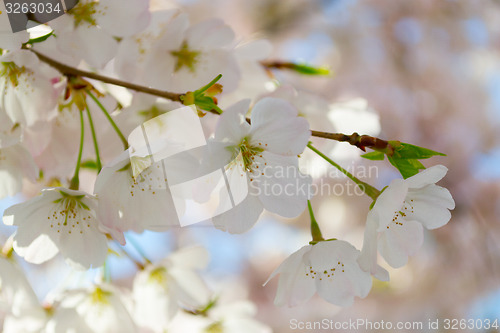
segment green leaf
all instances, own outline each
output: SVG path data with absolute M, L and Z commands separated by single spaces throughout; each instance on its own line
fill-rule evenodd
M 45 35 L 35 38 L 29 40 L 24 44 L 28 44 L 33 45 L 33 44 L 42 42 L 46 40 L 51 36 L 53 35 L 55 36 L 53 31 L 51 31 L 51 32 Z
M 383 152 L 375 151 L 361 155 L 361 157 L 371 160 L 383 160 L 385 155 Z
M 330 75 L 330 70 L 324 67 L 315 67 L 305 64 L 294 64 L 289 68 L 301 74 L 308 75 Z
M 405 159 L 399 158 L 392 156 L 388 156 L 388 158 L 391 164 L 399 170 L 404 179 L 408 178 L 418 173 L 420 169 L 425 169 L 425 168 L 421 162 L 420 162 L 416 159 Z
M 394 156 L 401 159 L 425 159 L 429 158 L 433 156 L 446 156 L 445 154 L 421 147 L 405 143 L 400 143 L 398 147 L 394 150 Z

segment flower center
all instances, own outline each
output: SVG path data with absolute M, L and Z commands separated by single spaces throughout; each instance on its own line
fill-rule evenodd
M 96 287 L 94 291 L 90 294 L 91 302 L 94 304 L 108 304 L 108 298 L 111 294 L 110 292 L 102 290 L 101 288 L 97 287 Z
M 262 158 L 262 152 L 265 150 L 261 146 L 263 144 L 259 144 L 260 146 L 252 146 L 249 141 L 249 138 L 245 137 L 238 146 L 236 146 L 236 154 L 237 156 L 240 152 L 243 160 L 243 164 L 245 171 L 250 172 L 254 172 L 254 166 L 255 158 L 258 157 Z
M 150 272 L 149 278 L 149 282 L 156 283 L 160 285 L 165 285 L 167 281 L 167 277 L 166 275 L 167 271 L 165 267 L 158 267 L 154 269 Z
M 99 2 L 92 1 L 84 3 L 85 2 L 80 1 L 77 5 L 68 11 L 68 14 L 73 15 L 75 20 L 74 25 L 75 28 L 79 26 L 83 21 L 93 26 L 97 25 L 95 18 L 92 16 L 98 12 L 95 7 Z
M 223 333 L 224 331 L 222 324 L 219 322 L 214 322 L 205 328 L 205 332 L 208 333 Z
M 14 62 L 2 62 L 3 67 L 1 71 L 0 72 L 0 76 L 4 77 L 11 82 L 11 83 L 13 87 L 17 87 L 19 83 L 19 77 L 27 71 L 25 67 L 21 67 L 17 66 Z M 32 75 L 32 73 L 28 71 L 28 75 Z
M 305 274 L 306 276 L 311 278 L 312 279 L 317 279 L 321 281 L 324 279 L 329 279 L 327 280 L 333 281 L 335 274 L 339 274 L 344 273 L 344 266 L 343 262 L 339 261 L 337 263 L 332 265 L 331 267 L 321 270 L 316 270 L 311 266 L 306 267 L 306 271 Z
M 145 192 L 154 195 L 158 194 L 162 190 L 167 190 L 167 179 L 163 176 L 163 171 L 159 162 L 153 164 L 149 166 L 147 164 L 142 166 L 138 164 L 139 160 L 135 160 L 136 165 L 129 164 L 126 169 L 120 171 L 125 171 L 129 172 L 130 178 L 130 194 L 133 198 L 136 194 L 137 195 Z M 150 161 L 150 158 L 147 159 Z
M 66 232 L 69 234 L 78 232 L 82 235 L 84 228 L 90 228 L 94 218 L 90 212 L 90 208 L 80 200 L 84 197 L 84 195 L 76 196 L 71 196 L 64 192 L 60 191 L 62 197 L 54 201 L 55 204 L 58 204 L 47 218 L 50 223 L 50 227 L 56 229 L 57 233 Z
M 385 228 L 390 229 L 390 227 L 394 225 L 397 226 L 403 226 L 404 219 L 405 219 L 408 213 L 414 213 L 413 203 L 413 199 L 412 198 L 409 202 L 405 201 L 404 202 L 402 207 L 401 210 L 395 212 L 391 223 Z
M 197 51 L 190 50 L 188 46 L 187 42 L 183 42 L 180 50 L 176 51 L 171 51 L 170 54 L 178 59 L 175 66 L 175 72 L 179 71 L 184 66 L 188 68 L 190 72 L 195 72 L 195 65 L 199 60 L 199 56 L 201 52 Z

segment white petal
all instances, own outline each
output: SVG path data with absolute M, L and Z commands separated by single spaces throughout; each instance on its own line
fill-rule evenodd
M 179 302 L 192 308 L 198 309 L 205 307 L 209 302 L 212 294 L 199 274 L 194 272 L 191 270 L 174 267 L 168 270 L 168 274 L 172 277 L 171 285 L 174 293 Z
M 254 180 L 249 184 L 258 190 L 259 198 L 266 209 L 285 217 L 291 218 L 300 215 L 306 207 L 307 201 L 310 197 L 310 187 L 312 180 L 309 176 L 301 174 L 297 165 L 298 160 L 296 156 L 283 156 L 264 151 L 262 154 L 262 160 L 255 164 L 254 169 L 255 173 L 247 176 Z
M 290 307 L 296 306 L 304 303 L 310 299 L 315 293 L 315 287 L 314 282 L 310 277 L 306 276 L 307 268 L 303 261 L 304 254 L 311 250 L 311 246 L 308 245 L 295 252 L 286 259 L 271 275 L 264 285 L 271 279 L 278 274 L 280 274 L 276 296 L 274 302 L 276 306 L 282 306 L 286 304 Z
M 199 47 L 203 49 L 205 48 L 216 49 L 226 46 L 232 42 L 235 36 L 231 28 L 223 23 L 223 21 L 218 19 L 212 19 L 197 24 L 190 27 L 186 33 L 188 44 L 192 47 L 197 48 Z
M 53 258 L 59 251 L 59 249 L 54 242 L 53 239 L 46 234 L 42 234 L 34 239 L 27 237 L 26 233 L 18 230 L 18 233 L 16 233 L 14 242 L 13 246 L 16 253 L 22 257 L 28 262 L 35 264 L 40 264 L 49 260 Z
M 215 133 L 215 141 L 240 143 L 241 139 L 247 135 L 250 129 L 250 125 L 246 122 L 245 115 L 249 109 L 250 101 L 248 98 L 237 103 L 226 109 L 220 117 L 218 121 Z
M 447 224 L 451 217 L 449 209 L 453 209 L 455 205 L 452 197 L 450 193 L 447 189 L 432 184 L 424 187 L 417 191 L 409 191 L 406 201 L 411 206 L 411 211 L 407 212 L 408 218 L 420 222 L 428 229 L 435 229 Z
M 384 269 L 377 264 L 378 233 L 377 230 L 378 223 L 375 219 L 374 213 L 372 209 L 368 214 L 364 235 L 363 247 L 360 255 L 358 259 L 359 264 L 361 269 L 371 274 L 381 281 L 389 281 L 389 273 Z
M 421 224 L 415 221 L 408 220 L 404 220 L 402 225 L 391 225 L 388 230 L 382 233 L 379 240 L 379 252 L 389 265 L 395 268 L 403 266 L 408 262 L 408 257 L 416 253 L 416 252 L 421 246 L 423 242 L 423 228 Z
M 365 297 L 371 288 L 372 281 L 369 273 L 361 270 L 357 262 L 359 256 L 359 252 L 354 246 L 344 241 L 337 240 L 331 241 L 321 242 L 313 246 L 311 251 L 304 256 L 305 261 L 316 274 L 314 274 L 314 279 L 317 289 L 319 295 L 329 302 L 342 306 L 347 306 L 353 303 L 354 296 Z
M 109 35 L 100 29 L 86 24 L 82 24 L 73 31 L 65 32 L 58 34 L 57 37 L 58 48 L 62 53 L 66 53 L 72 56 L 81 58 L 93 67 L 102 68 L 116 55 L 118 46 L 117 41 Z
M 398 212 L 402 207 L 406 196 L 408 191 L 407 183 L 400 179 L 394 179 L 388 187 L 379 195 L 373 208 L 374 214 L 377 214 L 376 218 L 378 221 L 378 231 L 384 231 L 386 227 L 390 224 L 396 212 Z
M 173 292 L 171 288 L 170 282 L 167 278 L 166 284 L 158 283 L 161 282 L 151 278 L 151 271 L 159 267 L 151 266 L 136 275 L 133 286 L 133 291 L 135 303 L 134 314 L 137 323 L 141 326 L 149 327 L 153 329 L 159 327 L 166 329 L 170 320 L 175 316 L 179 308 Z
M 251 229 L 258 219 L 263 210 L 263 206 L 262 203 L 256 195 L 250 193 L 239 205 L 222 214 L 212 218 L 212 222 L 216 228 L 236 234 L 243 233 Z
M 256 143 L 267 144 L 266 149 L 273 153 L 291 156 L 301 154 L 306 146 L 311 134 L 307 120 L 301 117 L 297 117 L 298 112 L 291 104 L 284 100 L 273 98 L 264 98 L 257 103 L 252 110 L 251 119 L 252 126 L 251 131 L 252 142 Z
M 168 256 L 167 261 L 168 263 L 177 267 L 193 269 L 205 269 L 209 262 L 210 258 L 208 251 L 204 247 L 200 246 L 195 246 L 191 247 L 183 248 L 173 253 Z
M 149 10 L 149 0 L 104 0 L 99 2 L 99 9 L 104 11 L 103 15 L 97 15 L 96 20 L 97 22 L 105 31 L 114 36 L 123 37 L 131 36 L 145 29 L 150 21 L 151 17 Z
M 107 250 L 108 250 L 106 237 L 103 233 L 99 232 L 96 226 L 97 222 L 94 218 L 88 222 L 92 223 L 90 229 L 85 226 L 81 227 L 83 233 L 78 232 L 78 229 L 74 230 L 71 234 L 65 234 L 60 240 L 61 253 L 66 259 L 68 263 L 77 269 L 83 270 L 88 269 L 91 267 L 95 268 L 103 265 L 107 255 Z
M 430 167 L 407 179 L 405 181 L 408 185 L 408 187 L 414 189 L 421 188 L 425 186 L 430 184 L 434 184 L 443 178 L 446 174 L 448 170 L 445 166 L 441 165 L 435 165 L 437 166 Z

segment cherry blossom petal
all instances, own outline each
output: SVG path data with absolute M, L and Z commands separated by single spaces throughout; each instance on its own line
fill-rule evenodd
M 414 200 L 410 202 L 413 211 L 408 213 L 408 218 L 420 222 L 428 229 L 435 229 L 443 226 L 449 222 L 451 216 L 449 209 L 453 209 L 455 205 L 454 201 L 449 191 L 442 187 L 432 184 L 424 187 L 416 191 L 409 191 L 406 201 Z
M 254 170 L 257 174 L 250 184 L 257 189 L 261 201 L 265 209 L 285 217 L 296 217 L 304 211 L 311 192 L 309 187 L 312 182 L 311 177 L 301 174 L 297 165 L 297 158 L 294 156 L 283 156 L 264 151 L 262 154 L 262 159 L 257 164 Z M 251 179 L 253 175 L 248 175 Z
M 117 53 L 118 44 L 115 39 L 98 28 L 87 24 L 81 24 L 73 31 L 62 32 L 57 34 L 58 49 L 63 53 L 68 54 L 71 56 L 85 60 L 91 66 L 99 68 L 103 68 Z
M 267 148 L 271 153 L 293 156 L 302 153 L 311 135 L 308 122 L 303 118 L 297 117 L 297 110 L 290 104 L 286 101 L 274 98 L 264 98 L 257 103 L 254 107 L 251 114 L 252 128 L 251 132 L 252 136 L 252 142 L 258 143 L 267 144 Z
M 292 254 L 286 259 L 281 264 L 271 275 L 264 285 L 268 283 L 272 278 L 279 274 L 280 275 L 276 295 L 274 302 L 276 306 L 282 306 L 286 304 L 290 307 L 296 306 L 304 303 L 310 299 L 315 293 L 315 286 L 314 282 L 310 277 L 306 276 L 307 268 L 303 261 L 304 254 L 310 251 L 312 245 L 307 245 Z
M 445 166 L 441 165 L 437 165 L 426 169 L 411 177 L 405 180 L 409 188 L 418 189 L 430 184 L 434 184 L 443 178 L 446 174 L 448 170 Z
M 389 281 L 389 274 L 384 268 L 380 267 L 377 263 L 378 235 L 377 230 L 378 223 L 374 216 L 373 209 L 368 214 L 367 220 L 365 228 L 364 235 L 363 247 L 361 251 L 361 255 L 359 256 L 358 261 L 361 269 L 372 274 L 376 278 L 382 281 Z
M 208 264 L 210 260 L 210 256 L 207 250 L 200 246 L 193 246 L 191 247 L 183 248 L 175 252 L 168 256 L 167 261 L 169 265 L 173 265 L 177 267 L 189 269 L 205 269 Z
M 405 220 L 402 225 L 392 225 L 384 232 L 380 236 L 378 246 L 379 252 L 389 265 L 395 268 L 404 266 L 408 261 L 408 257 L 416 253 L 416 252 L 421 246 L 423 242 L 423 225 L 415 221 Z
M 197 47 L 215 49 L 227 46 L 234 40 L 235 35 L 232 29 L 228 26 L 224 24 L 222 20 L 216 19 L 212 19 L 194 25 L 189 28 L 186 33 L 186 37 L 189 45 L 195 46 Z
M 250 192 L 248 196 L 243 201 L 233 208 L 226 212 L 212 218 L 212 221 L 215 227 L 221 230 L 234 234 L 238 234 L 243 233 L 251 229 L 256 222 L 263 211 L 263 207 L 262 203 L 254 193 Z
M 232 142 L 237 143 L 250 132 L 250 125 L 246 122 L 245 115 L 249 109 L 250 101 L 251 100 L 247 99 L 239 102 L 226 109 L 220 117 L 218 121 L 215 133 L 215 140 L 225 142 Z
M 366 297 L 371 288 L 372 282 L 370 274 L 361 270 L 357 262 L 359 251 L 355 249 L 352 245 L 344 241 L 336 240 L 332 241 L 320 242 L 312 247 L 311 251 L 304 256 L 305 261 L 312 271 L 318 294 L 328 302 L 342 306 L 348 306 L 352 304 L 355 296 L 362 297 Z
M 191 270 L 177 267 L 173 267 L 168 270 L 168 274 L 175 280 L 175 294 L 178 301 L 179 302 L 192 308 L 197 309 L 202 308 L 208 304 L 210 300 L 211 294 L 206 284 L 199 274 Z
M 90 230 L 85 231 L 87 237 L 82 237 L 78 230 L 71 233 L 60 239 L 60 248 L 67 258 L 66 260 L 69 264 L 77 269 L 82 270 L 102 266 L 107 256 L 107 252 L 108 248 L 107 243 L 106 236 L 97 229 L 95 217 L 89 221 L 91 224 Z
M 376 200 L 376 204 L 373 208 L 374 212 L 376 212 L 378 219 L 378 231 L 384 231 L 386 227 L 390 224 L 395 214 L 400 210 L 403 205 L 406 196 L 408 191 L 407 184 L 403 180 L 399 179 L 394 179 L 391 183 L 378 197 Z
M 122 37 L 128 37 L 138 33 L 145 29 L 149 24 L 151 17 L 149 10 L 149 0 L 100 0 L 99 5 L 102 11 L 100 15 L 96 15 L 96 20 L 99 26 L 104 30 L 113 36 Z

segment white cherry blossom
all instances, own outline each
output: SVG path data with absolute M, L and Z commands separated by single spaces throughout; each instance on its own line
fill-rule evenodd
M 448 190 L 435 184 L 444 177 L 447 172 L 447 168 L 441 165 L 436 165 L 404 180 L 400 179 L 393 180 L 389 186 L 381 193 L 368 215 L 362 252 L 359 262 L 361 267 L 376 277 L 384 280 L 388 280 L 388 274 L 377 265 L 377 250 L 390 266 L 397 268 L 406 264 L 409 256 L 414 255 L 423 243 L 423 228 L 431 230 L 441 227 L 448 223 L 451 217 L 450 209 L 455 207 L 454 200 Z
M 54 28 L 57 44 L 57 50 L 76 59 L 83 59 L 90 65 L 101 69 L 116 55 L 118 44 L 114 37 L 128 37 L 143 30 L 148 25 L 150 17 L 148 0 L 82 0 L 64 15 L 50 22 L 50 26 Z
M 278 307 L 286 304 L 291 307 L 305 303 L 317 292 L 322 298 L 331 303 L 341 306 L 348 306 L 352 304 L 355 296 L 363 298 L 367 296 L 372 286 L 372 280 L 370 274 L 362 270 L 357 262 L 360 252 L 353 246 L 347 242 L 339 240 L 322 241 L 314 245 L 307 245 L 291 255 L 273 272 L 266 283 L 278 274 L 280 274 L 275 302 Z
M 5 148 L 0 148 L 0 199 L 9 196 L 13 196 L 20 192 L 22 188 L 22 183 L 23 179 L 27 179 L 34 183 L 38 175 L 38 169 L 31 155 L 23 145 L 19 144 L 16 144 Z
M 22 126 L 31 126 L 39 122 L 47 122 L 55 116 L 55 109 L 61 89 L 58 85 L 60 74 L 52 68 L 42 64 L 32 52 L 25 50 L 20 50 L 15 52 L 10 52 L 0 56 L 0 113 L 5 112 L 14 124 L 18 124 Z
M 95 199 L 84 192 L 71 190 L 63 188 L 49 188 L 42 191 L 41 195 L 19 204 L 12 206 L 5 210 L 3 218 L 4 224 L 17 226 L 13 247 L 16 253 L 31 263 L 39 264 L 51 259 L 59 252 L 65 257 L 67 263 L 78 269 L 86 269 L 99 266 L 103 264 L 107 254 L 107 242 L 105 234 L 100 231 L 100 223 L 96 218 L 95 210 L 96 204 Z
M 227 92 L 235 88 L 240 76 L 233 48 L 234 33 L 231 28 L 219 20 L 209 20 L 190 26 L 189 20 L 186 14 L 181 14 L 175 11 L 163 11 L 154 14 L 153 22 L 150 28 L 143 33 L 123 41 L 117 59 L 116 70 L 123 79 L 130 79 L 156 87 L 160 89 L 181 93 L 195 90 L 209 82 L 219 74 L 222 74 L 222 78 L 219 82 Z
M 229 164 L 228 172 L 230 177 L 243 177 L 245 173 L 248 180 L 248 195 L 240 204 L 227 212 L 213 218 L 212 221 L 217 228 L 234 233 L 241 233 L 247 231 L 254 225 L 264 208 L 285 217 L 296 217 L 305 209 L 309 195 L 310 177 L 301 174 L 298 168 L 298 159 L 297 155 L 302 153 L 310 136 L 309 125 L 305 119 L 297 116 L 297 110 L 290 104 L 283 100 L 272 98 L 266 98 L 256 103 L 251 114 L 251 125 L 244 119 L 249 107 L 249 101 L 242 101 L 229 108 L 221 115 L 214 137 L 209 143 L 209 160 L 212 164 L 212 169 L 215 164 L 222 166 Z M 240 152 L 242 157 L 242 163 L 237 163 L 233 160 Z
M 272 332 L 271 328 L 264 324 L 258 321 L 254 318 L 257 313 L 257 309 L 256 305 L 249 301 L 238 301 L 232 303 L 217 305 L 212 309 L 211 309 L 208 317 L 214 321 L 205 327 L 205 331 L 211 332 L 212 331 L 224 333 L 238 332 L 245 333 L 268 333 Z
M 134 281 L 133 293 L 135 301 L 135 308 L 134 317 L 138 325 L 149 328 L 155 332 L 164 332 L 181 307 L 193 310 L 201 310 L 209 303 L 211 294 L 197 271 L 205 268 L 208 263 L 209 257 L 207 251 L 201 247 L 192 247 L 184 248 L 173 253 L 158 264 L 148 266 L 142 271 L 138 273 Z
M 39 302 L 37 297 L 23 272 L 18 265 L 8 258 L 0 257 L 0 311 L 6 315 L 2 332 L 8 333 L 31 332 L 39 332 L 45 325 L 47 318 L 46 314 Z
M 106 333 L 134 333 L 138 331 L 136 326 L 129 311 L 131 301 L 130 296 L 126 291 L 107 284 L 102 284 L 86 289 L 69 290 L 59 296 L 60 300 L 57 303 L 57 307 L 54 316 L 47 325 L 47 332 L 83 332 Z
M 133 166 L 130 159 L 129 151 L 126 151 L 102 169 L 96 180 L 94 191 L 99 200 L 97 211 L 98 217 L 103 223 L 103 228 L 124 246 L 125 242 L 123 232 L 130 230 L 140 233 L 145 230 L 164 231 L 173 226 L 179 226 L 175 207 L 167 183 L 161 161 L 154 163 L 145 169 L 134 178 Z

